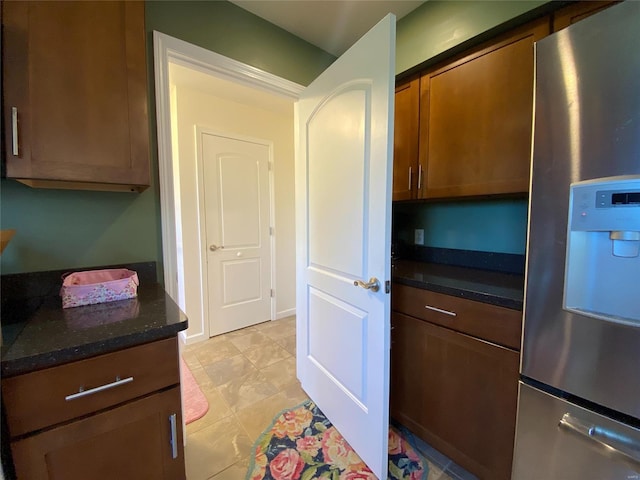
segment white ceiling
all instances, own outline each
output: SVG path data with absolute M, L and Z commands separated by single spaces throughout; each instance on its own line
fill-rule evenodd
M 266 20 L 336 56 L 340 56 L 364 34 L 387 14 L 394 13 L 398 20 L 423 4 L 425 0 L 229 0 L 234 4 Z

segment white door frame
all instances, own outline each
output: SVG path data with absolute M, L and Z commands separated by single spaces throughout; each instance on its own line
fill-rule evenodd
M 184 299 L 179 299 L 176 230 L 180 228 L 176 221 L 175 208 L 175 183 L 178 179 L 174 177 L 171 131 L 169 63 L 173 63 L 247 86 L 260 89 L 278 95 L 296 100 L 305 87 L 285 79 L 157 31 L 153 31 L 157 134 L 161 215 L 161 224 L 163 252 L 164 286 L 169 295 L 184 309 Z M 203 332 L 208 339 L 209 326 L 207 318 L 203 318 Z M 183 330 L 182 339 L 188 342 L 201 339 L 188 337 Z M 272 263 L 276 260 L 273 254 Z M 207 312 L 203 305 L 202 311 Z
M 204 156 L 202 148 L 202 135 L 207 134 L 267 146 L 269 156 L 268 160 L 269 214 L 269 227 L 272 232 L 275 222 L 274 174 L 272 166 L 274 145 L 272 141 L 220 131 L 204 126 L 196 125 L 196 159 L 198 179 L 198 204 L 203 217 L 205 210 L 205 203 L 204 194 L 206 186 L 204 184 Z M 271 232 L 269 236 L 270 274 L 270 288 L 273 289 L 275 284 L 275 237 Z M 204 253 L 200 258 L 202 272 L 207 272 L 202 276 L 203 292 L 209 292 L 207 257 Z M 205 222 L 201 222 L 199 232 L 201 245 L 206 245 L 207 235 Z M 270 298 L 270 319 L 274 320 L 276 316 L 276 310 L 275 297 Z M 209 307 L 207 302 L 203 308 L 204 320 L 208 329 L 210 329 Z

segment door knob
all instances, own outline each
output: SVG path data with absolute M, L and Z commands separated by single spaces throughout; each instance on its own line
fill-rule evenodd
M 215 251 L 219 249 L 223 249 L 225 247 L 223 246 L 218 246 L 213 244 L 209 246 L 210 251 Z
M 354 286 L 358 286 L 363 288 L 366 289 L 374 291 L 372 292 L 376 292 L 379 290 L 380 286 L 378 279 L 374 277 L 371 277 L 368 283 L 361 280 L 358 280 L 354 281 Z

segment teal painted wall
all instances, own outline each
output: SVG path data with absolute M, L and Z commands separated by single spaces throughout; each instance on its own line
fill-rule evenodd
M 4 179 L 0 181 L 0 229 L 14 228 L 18 231 L 0 258 L 0 274 L 64 269 L 132 262 L 158 261 L 158 279 L 162 279 L 162 259 L 155 114 L 154 79 L 153 74 L 151 32 L 157 30 L 201 46 L 299 83 L 307 84 L 334 61 L 333 56 L 227 2 L 153 1 L 146 4 L 147 51 L 152 174 L 152 186 L 141 194 L 60 190 L 32 189 L 14 181 Z
M 424 229 L 424 246 L 456 249 L 519 254 L 525 254 L 527 225 L 527 213 L 528 203 L 526 199 L 499 199 L 458 202 L 450 202 L 423 204 L 395 204 L 393 209 L 395 238 L 399 242 L 410 245 L 414 244 L 414 229 Z

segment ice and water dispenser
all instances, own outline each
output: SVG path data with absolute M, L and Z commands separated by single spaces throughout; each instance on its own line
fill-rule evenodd
M 603 178 L 573 183 L 570 188 L 564 299 L 564 308 L 577 313 L 620 323 L 640 325 L 640 175 Z

